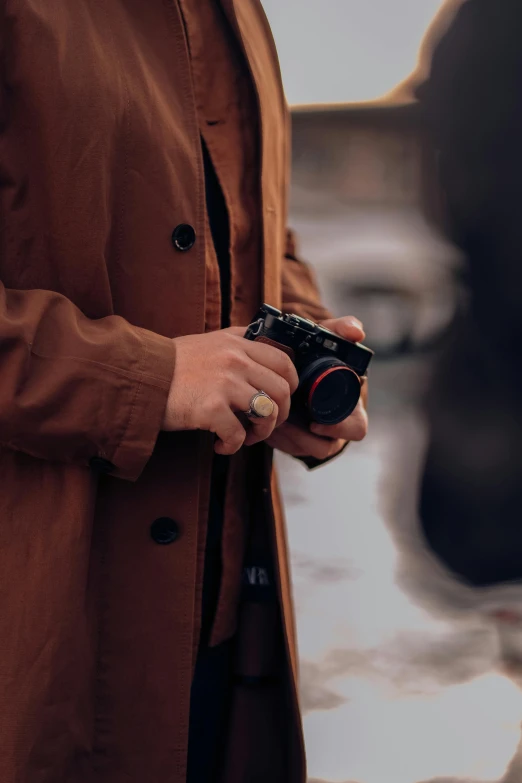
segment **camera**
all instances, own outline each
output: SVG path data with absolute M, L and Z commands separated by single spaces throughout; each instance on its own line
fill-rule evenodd
M 246 339 L 271 345 L 285 352 L 293 361 L 299 375 L 299 386 L 292 398 L 290 421 L 305 423 L 314 422 L 329 425 L 340 423 L 352 413 L 360 398 L 362 380 L 366 374 L 374 351 L 360 344 L 348 341 L 311 321 L 292 314 L 284 314 L 276 308 L 264 304 L 245 334 Z

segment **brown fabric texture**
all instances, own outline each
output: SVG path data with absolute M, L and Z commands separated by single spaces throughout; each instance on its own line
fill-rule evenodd
M 260 205 L 259 126 L 255 91 L 241 46 L 233 31 L 234 17 L 229 5 L 222 6 L 214 0 L 181 0 L 181 7 L 187 33 L 192 75 L 200 133 L 206 145 L 225 199 L 230 229 L 230 325 L 247 327 L 261 304 L 261 237 L 262 225 Z M 237 607 L 244 550 L 244 528 L 246 513 L 245 453 L 243 451 L 231 460 L 229 491 L 226 498 L 223 536 L 221 585 L 211 642 L 214 646 L 233 636 L 237 621 Z M 218 263 L 211 238 L 207 241 L 206 329 L 220 329 L 221 297 Z M 204 547 L 200 547 L 198 571 L 202 572 Z M 200 541 L 204 541 L 206 520 L 201 519 Z M 211 49 L 213 66 L 209 68 L 208 53 Z M 198 623 L 199 605 L 195 605 Z
M 246 60 L 245 80 L 251 79 L 252 101 L 241 106 L 241 119 L 259 130 L 259 159 L 244 138 L 229 137 L 218 124 L 204 127 L 180 3 L 176 0 L 78 0 L 74 3 L 20 0 L 2 5 L 0 20 L 1 89 L 0 104 L 0 476 L 0 776 L 2 783 L 177 783 L 185 781 L 189 701 L 202 574 L 197 562 L 208 504 L 212 439 L 207 433 L 158 434 L 176 359 L 171 337 L 203 332 L 219 313 L 206 214 L 200 135 L 202 128 L 218 172 L 241 150 L 245 163 L 258 169 L 259 200 L 244 200 L 243 180 L 223 185 L 236 234 L 232 315 L 238 324 L 259 299 L 317 318 L 323 313 L 310 273 L 287 245 L 286 217 L 289 129 L 276 52 L 259 0 L 227 0 L 223 7 Z M 270 530 L 281 605 L 285 693 L 277 703 L 294 739 L 274 738 L 264 712 L 271 698 L 266 692 L 248 694 L 249 723 L 238 722 L 230 741 L 240 747 L 264 746 L 258 731 L 286 746 L 274 750 L 274 758 L 284 758 L 288 783 L 303 783 L 305 778 L 297 701 L 295 636 L 284 525 L 277 500 L 272 504 L 270 457 L 267 451 L 263 477 L 263 515 Z M 160 517 L 175 520 L 180 536 L 166 547 L 151 538 L 151 524 Z M 196 243 L 184 253 L 173 246 L 172 231 L 182 223 L 194 227 Z M 200 51 L 201 69 L 214 70 L 222 57 L 210 44 Z M 240 463 L 230 482 L 230 503 L 241 505 L 243 479 Z M 227 75 L 240 66 L 223 63 L 224 76 L 208 89 L 235 95 Z M 192 29 L 204 28 L 203 6 L 191 2 Z M 226 783 L 244 783 L 230 770 Z M 113 472 L 105 476 L 98 467 L 110 463 Z M 230 633 L 228 612 L 220 633 Z M 229 527 L 224 543 L 238 539 Z M 222 605 L 235 606 L 232 595 Z

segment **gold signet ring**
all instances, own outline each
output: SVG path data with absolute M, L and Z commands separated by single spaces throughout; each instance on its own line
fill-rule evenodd
M 250 399 L 249 409 L 245 412 L 248 417 L 253 418 L 267 418 L 271 416 L 275 410 L 275 406 L 273 401 L 267 394 L 260 390 Z

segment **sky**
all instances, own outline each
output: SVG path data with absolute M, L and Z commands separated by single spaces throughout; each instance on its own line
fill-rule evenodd
M 418 47 L 424 32 L 440 4 L 440 0 L 262 0 L 277 43 L 288 101 L 292 104 L 359 101 L 372 99 L 387 92 L 408 75 L 415 65 Z

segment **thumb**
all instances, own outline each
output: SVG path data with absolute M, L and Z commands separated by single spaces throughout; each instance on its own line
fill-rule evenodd
M 354 342 L 358 342 L 364 339 L 365 335 L 362 323 L 358 319 L 353 316 L 340 317 L 342 318 L 329 319 L 321 322 L 322 326 L 347 340 Z

